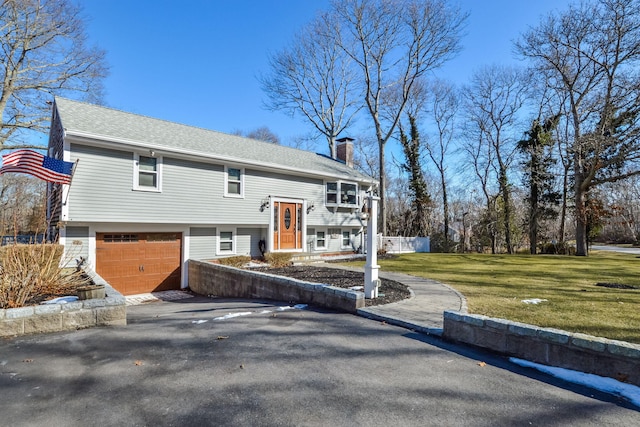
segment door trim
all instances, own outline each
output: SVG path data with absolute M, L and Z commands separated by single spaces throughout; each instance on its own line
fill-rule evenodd
M 268 252 L 303 252 L 305 251 L 307 236 L 307 216 L 306 212 L 307 206 L 307 202 L 305 199 L 301 199 L 281 197 L 270 197 L 269 222 L 268 245 Z M 294 249 L 276 249 L 274 236 L 275 232 L 275 222 L 274 213 L 276 203 L 295 203 L 301 205 L 301 219 L 300 217 L 301 235 L 300 248 Z

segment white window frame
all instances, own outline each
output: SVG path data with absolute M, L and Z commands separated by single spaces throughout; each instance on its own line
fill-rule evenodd
M 232 166 L 225 165 L 224 170 L 224 196 L 227 197 L 240 198 L 244 198 L 245 178 L 245 172 L 244 168 Z M 232 193 L 228 193 L 229 175 L 229 169 L 235 169 L 240 171 L 240 182 L 239 180 L 240 188 L 240 194 Z M 233 182 L 239 182 L 234 180 Z
M 315 233 L 314 239 L 315 245 L 314 243 L 315 250 L 326 250 L 327 248 L 327 244 L 328 234 L 326 230 L 316 230 Z M 324 245 L 322 246 L 319 245 L 318 233 L 323 233 L 323 237 Z
M 359 191 L 359 186 L 357 182 L 337 180 L 335 181 L 325 181 L 324 186 L 324 195 L 325 205 L 331 207 L 335 206 L 340 207 L 344 207 L 355 208 L 359 207 L 359 202 L 360 198 Z M 343 184 L 355 186 L 355 203 L 343 203 L 341 199 L 342 189 Z M 337 188 L 335 193 L 334 192 L 328 193 L 328 184 L 335 183 Z M 336 194 L 337 203 L 328 202 L 328 194 L 332 194 Z
M 346 230 L 342 229 L 341 232 L 340 236 L 341 242 L 341 249 L 344 249 L 349 248 L 353 249 L 352 242 L 351 240 L 352 236 L 351 230 Z M 348 235 L 348 244 L 344 246 L 345 233 L 349 234 Z
M 217 255 L 235 255 L 237 251 L 237 232 L 235 228 L 231 229 L 229 228 L 217 229 L 217 238 L 216 251 Z M 221 235 L 224 233 L 231 233 L 232 235 L 231 241 L 232 247 L 231 251 L 221 249 L 221 244 L 222 240 Z
M 133 189 L 137 191 L 156 192 L 162 192 L 162 170 L 163 160 L 161 156 L 142 155 L 138 153 L 134 153 L 133 161 L 134 165 L 133 170 L 134 170 L 133 179 Z M 156 176 L 156 187 L 145 186 L 139 185 L 140 167 L 140 157 L 147 157 L 152 158 L 156 160 L 156 169 L 154 172 Z M 148 173 L 151 171 L 141 171 L 144 173 Z

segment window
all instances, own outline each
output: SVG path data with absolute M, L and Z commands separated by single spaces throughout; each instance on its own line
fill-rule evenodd
M 343 182 L 337 181 L 339 182 L 326 182 L 326 201 L 327 205 L 350 206 L 358 206 L 358 189 L 357 184 L 353 183 Z
M 243 169 L 229 167 L 225 167 L 225 196 L 232 197 L 244 197 L 244 187 L 243 183 L 244 179 L 244 173 Z
M 134 177 L 134 190 L 151 191 L 161 191 L 161 170 L 162 162 L 161 158 L 144 156 L 135 154 L 134 159 L 135 170 Z
M 326 236 L 324 231 L 317 231 L 316 234 L 316 249 L 325 249 L 326 247 Z
M 337 202 L 338 187 L 338 183 L 334 182 L 330 182 L 326 184 L 327 196 L 327 204 L 336 204 Z
M 343 231 L 342 234 L 342 245 L 340 245 L 344 248 L 349 247 L 351 247 L 351 233 L 348 231 Z
M 226 253 L 228 254 L 235 253 L 235 246 L 234 231 L 220 231 L 218 241 L 218 253 Z
M 137 234 L 105 234 L 103 238 L 105 243 L 134 243 L 139 241 L 139 238 Z
M 357 184 L 343 183 L 341 185 L 341 193 L 340 191 L 341 200 L 340 198 L 342 204 L 355 205 L 357 204 Z

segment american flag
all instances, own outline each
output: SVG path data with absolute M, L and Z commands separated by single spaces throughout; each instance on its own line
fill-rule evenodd
M 73 170 L 74 163 L 55 159 L 44 155 L 32 150 L 20 149 L 2 156 L 2 167 L 0 167 L 0 175 L 9 172 L 30 174 L 38 178 L 49 182 L 65 184 L 70 184 Z

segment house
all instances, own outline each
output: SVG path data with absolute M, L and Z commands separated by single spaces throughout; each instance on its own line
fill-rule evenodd
M 366 194 L 377 182 L 352 168 L 353 148 L 349 139 L 340 140 L 338 160 L 310 152 L 152 118 L 57 97 L 54 102 L 49 140 L 49 156 L 77 163 L 71 185 L 49 184 L 48 214 L 53 234 L 58 236 L 68 258 L 82 258 L 115 288 L 125 294 L 188 287 L 187 259 L 208 260 L 236 255 L 261 256 L 263 252 L 292 252 L 316 254 L 351 253 L 361 248 L 364 222 L 359 215 Z

